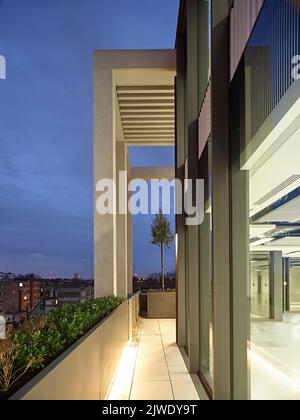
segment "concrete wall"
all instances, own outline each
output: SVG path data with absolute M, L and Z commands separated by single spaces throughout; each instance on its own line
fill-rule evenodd
M 147 295 L 147 314 L 148 318 L 157 319 L 176 318 L 176 292 L 151 292 L 149 291 Z
M 121 305 L 107 318 L 99 324 L 73 345 L 14 395 L 11 400 L 101 400 L 106 399 L 122 352 L 127 342 L 130 337 L 130 333 L 136 324 L 138 315 L 138 303 L 139 299 L 133 296 L 131 300 L 125 302 Z M 134 316 L 130 315 L 134 312 Z

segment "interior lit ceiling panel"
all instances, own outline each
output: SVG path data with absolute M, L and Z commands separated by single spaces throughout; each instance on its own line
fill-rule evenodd
M 295 223 L 300 221 L 300 196 L 296 198 L 271 211 L 267 214 L 257 220 L 257 221 L 262 223 L 269 222 L 284 222 Z
M 259 237 L 266 234 L 266 233 L 270 232 L 276 228 L 276 225 L 272 224 L 252 224 L 254 225 L 250 225 L 250 237 L 253 238 Z
M 299 140 L 300 136 L 300 129 L 290 137 L 286 143 L 263 164 L 250 178 L 250 206 L 252 210 L 251 216 L 278 200 L 300 186 L 300 165 L 299 161 L 300 151 L 300 144 Z
M 250 142 L 247 147 L 247 151 L 249 158 L 242 168 L 249 170 L 250 178 L 250 216 L 253 216 L 300 186 L 300 165 L 299 161 L 300 151 L 300 97 L 295 103 L 293 95 L 285 100 L 273 112 L 275 121 L 280 120 L 268 135 L 270 127 L 273 123 L 273 118 L 269 119 L 257 134 Z M 260 146 L 256 147 L 260 142 Z
M 299 246 L 299 250 L 300 248 L 300 236 L 287 236 L 274 240 L 271 245 L 275 246 L 292 247 Z

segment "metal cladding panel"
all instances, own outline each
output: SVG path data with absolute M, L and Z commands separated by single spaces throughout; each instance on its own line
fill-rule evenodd
M 199 132 L 198 145 L 198 158 L 200 159 L 201 156 L 210 135 L 212 122 L 211 121 L 211 82 L 210 82 L 205 96 L 203 104 L 198 121 L 199 127 L 198 134 Z
M 230 19 L 231 28 L 230 31 L 230 55 L 231 53 L 230 62 L 230 70 L 231 80 L 232 80 L 238 65 L 248 41 L 256 21 L 265 0 L 235 0 L 234 5 L 231 12 Z
M 262 12 L 259 17 L 247 43 L 245 50 L 246 83 L 247 95 L 249 102 L 246 112 L 251 122 L 251 127 L 250 138 L 253 138 L 261 127 L 272 114 L 274 119 L 275 112 L 288 93 L 291 97 L 296 97 L 297 88 L 296 84 L 299 80 L 300 30 L 300 0 L 264 0 L 264 4 Z

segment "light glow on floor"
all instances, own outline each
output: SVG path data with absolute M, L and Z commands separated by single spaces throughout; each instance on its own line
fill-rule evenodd
M 251 365 L 252 372 L 258 369 L 264 372 L 264 376 L 270 380 L 275 384 L 279 385 L 283 388 L 289 388 L 293 390 L 293 394 L 298 393 L 300 394 L 300 381 L 293 378 L 293 377 L 289 376 L 276 367 L 276 366 L 261 356 L 257 354 L 254 350 L 248 350 L 248 354 Z
M 115 376 L 109 393 L 108 400 L 128 400 L 130 394 L 133 378 L 136 359 L 137 356 L 138 346 L 132 343 L 133 342 L 128 342 L 122 354 Z

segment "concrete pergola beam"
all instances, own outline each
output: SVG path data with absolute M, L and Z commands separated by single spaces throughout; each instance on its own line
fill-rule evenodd
M 132 167 L 130 176 L 129 178 L 130 180 L 135 179 L 151 180 L 156 179 L 164 179 L 171 180 L 175 179 L 175 171 L 174 167 Z

